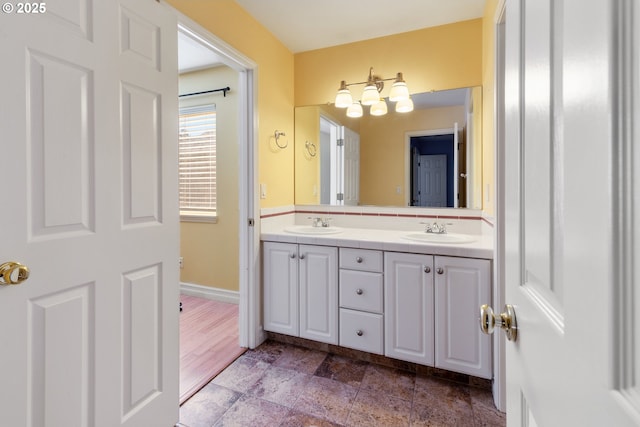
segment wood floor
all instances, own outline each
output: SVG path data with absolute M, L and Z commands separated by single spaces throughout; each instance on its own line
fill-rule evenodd
M 205 385 L 246 350 L 238 345 L 238 305 L 194 297 L 186 295 L 180 295 L 183 309 L 180 315 L 180 404 L 182 404 Z

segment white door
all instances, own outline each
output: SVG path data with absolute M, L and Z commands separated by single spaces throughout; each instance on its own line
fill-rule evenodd
M 420 202 L 419 206 L 430 207 L 447 207 L 447 155 L 421 155 L 419 165 L 419 194 Z
M 343 136 L 344 140 L 343 161 L 343 179 L 344 205 L 355 206 L 359 204 L 359 183 L 360 161 L 360 139 L 359 134 L 350 129 L 345 127 Z
M 124 0 L 114 1 L 60 0 L 45 3 L 39 14 L 18 14 L 6 4 L 0 17 L 0 56 L 3 60 L 0 82 L 0 150 L 3 165 L 0 169 L 4 205 L 0 211 L 0 263 L 16 260 L 30 267 L 31 275 L 22 285 L 0 285 L 0 426 L 173 426 L 178 417 L 178 228 L 176 151 L 177 75 L 176 19 L 166 7 L 154 1 Z
M 570 426 L 640 426 L 640 298 L 637 269 L 640 264 L 638 221 L 640 181 L 636 173 L 640 166 L 637 134 L 632 132 L 638 121 L 638 73 L 638 2 L 606 2 L 595 0 L 528 0 L 506 2 L 506 137 L 505 141 L 506 201 L 506 302 L 515 306 L 518 325 L 518 341 L 507 343 L 507 425 Z

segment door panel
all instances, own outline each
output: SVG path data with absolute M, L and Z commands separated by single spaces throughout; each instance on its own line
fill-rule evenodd
M 343 180 L 344 186 L 344 204 L 354 206 L 359 205 L 359 187 L 360 165 L 360 135 L 348 128 L 344 127 L 344 176 Z
M 629 87 L 636 87 L 638 70 L 630 65 L 637 60 L 638 45 L 632 28 L 637 28 L 637 9 L 626 2 L 525 0 L 506 2 L 505 136 L 505 258 L 506 302 L 514 305 L 519 329 L 517 341 L 506 343 L 507 373 L 507 425 L 527 425 L 535 420 L 536 425 L 604 425 L 631 426 L 640 424 L 640 398 L 633 378 L 638 358 L 629 356 L 639 334 L 630 327 L 638 307 L 631 300 L 634 265 L 628 236 L 636 235 L 629 208 L 634 193 L 629 155 L 634 139 L 632 114 L 637 105 L 628 100 Z M 604 83 L 598 86 L 587 83 L 595 79 Z
M 0 323 L 14 327 L 0 329 L 0 379 L 0 425 L 85 426 L 174 425 L 178 415 L 178 229 L 176 152 L 177 117 L 177 71 L 176 20 L 171 10 L 155 2 L 93 2 L 67 0 L 47 4 L 47 13 L 32 16 L 0 15 L 0 54 L 6 61 L 0 86 L 0 132 L 3 136 L 1 151 L 8 167 L 0 168 L 0 180 L 12 209 L 0 209 L 0 263 L 18 259 L 32 270 L 30 278 L 19 286 L 0 286 Z

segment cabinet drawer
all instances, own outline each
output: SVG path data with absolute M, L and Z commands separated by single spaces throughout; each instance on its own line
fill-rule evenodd
M 379 272 L 383 272 L 383 256 L 382 251 L 359 249 L 341 248 L 339 258 L 340 258 L 339 263 L 340 268 L 350 269 L 364 271 Z
M 340 309 L 340 345 L 346 347 L 377 354 L 383 354 L 383 315 L 357 311 L 346 309 Z
M 340 282 L 339 289 L 340 287 L 339 296 L 340 306 L 346 308 L 382 313 L 383 311 L 383 277 L 382 273 L 378 273 L 341 269 L 339 278 Z

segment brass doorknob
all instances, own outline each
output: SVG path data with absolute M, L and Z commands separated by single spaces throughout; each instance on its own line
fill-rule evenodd
M 489 305 L 485 304 L 480 307 L 480 327 L 483 333 L 490 334 L 494 331 L 496 324 L 505 331 L 508 340 L 515 341 L 517 337 L 517 324 L 515 311 L 512 305 L 505 305 L 504 312 L 498 315 L 495 315 L 492 309 Z
M 23 282 L 28 279 L 30 271 L 28 267 L 18 262 L 10 261 L 11 262 L 6 262 L 0 265 L 0 285 L 17 285 Z

